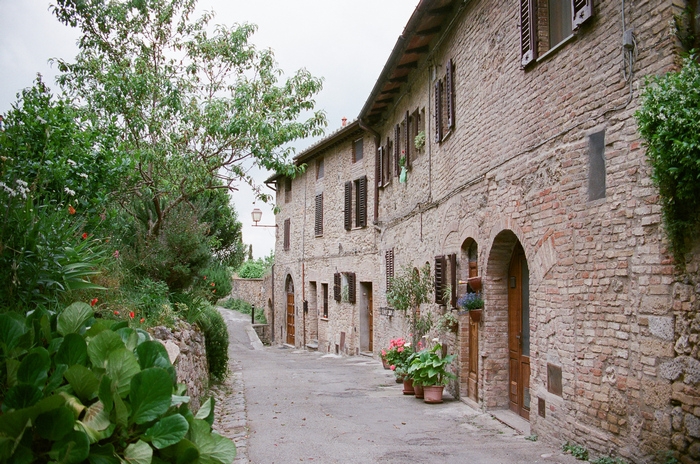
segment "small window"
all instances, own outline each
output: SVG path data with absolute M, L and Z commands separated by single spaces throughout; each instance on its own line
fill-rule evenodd
M 572 34 L 572 23 L 571 0 L 548 0 L 548 35 L 549 49 L 553 48 L 567 38 Z
M 455 126 L 455 105 L 454 84 L 455 68 L 452 60 L 447 60 L 445 67 L 445 74 L 443 79 L 436 80 L 434 84 L 434 139 L 436 143 L 441 143 Z
M 319 237 L 323 235 L 323 193 L 316 195 L 315 200 L 315 236 Z
M 355 227 L 365 227 L 367 224 L 367 177 L 364 176 L 354 181 L 355 191 Z
M 353 143 L 353 162 L 356 162 L 362 160 L 363 156 L 363 140 L 362 138 L 357 140 Z
M 391 281 L 394 277 L 394 248 L 385 251 L 385 261 L 386 283 L 386 287 L 388 291 L 391 287 Z
M 606 175 L 605 152 L 605 130 L 591 134 L 589 137 L 589 180 L 588 185 L 589 201 L 605 198 L 606 194 Z
M 290 230 L 291 228 L 290 223 L 290 219 L 286 219 L 284 222 L 284 226 L 283 249 L 287 252 L 290 248 Z
M 286 176 L 285 181 L 284 187 L 285 197 L 285 203 L 288 203 L 292 201 L 292 179 Z
M 316 161 L 316 179 L 322 179 L 324 176 L 324 158 L 321 158 Z
M 322 283 L 323 300 L 322 315 L 323 318 L 328 318 L 329 295 L 329 290 L 328 285 L 327 283 Z

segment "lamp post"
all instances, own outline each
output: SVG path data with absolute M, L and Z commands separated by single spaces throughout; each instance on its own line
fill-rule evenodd
M 251 306 L 251 322 L 254 326 L 255 322 L 255 306 L 253 303 Z
M 276 224 L 272 225 L 260 225 L 257 223 L 261 220 L 262 216 L 262 211 L 258 208 L 254 208 L 251 213 L 252 221 L 254 222 L 253 227 L 277 227 L 277 225 Z

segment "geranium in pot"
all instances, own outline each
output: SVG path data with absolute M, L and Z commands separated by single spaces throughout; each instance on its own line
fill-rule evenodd
M 413 358 L 410 365 L 407 370 L 408 375 L 412 377 L 414 382 L 423 386 L 424 396 L 425 403 L 441 403 L 444 386 L 451 380 L 457 377 L 447 370 L 447 366 L 454 360 L 455 355 L 441 356 L 442 348 L 441 344 L 437 343 L 433 348 L 420 351 Z
M 412 348 L 411 343 L 407 342 L 404 338 L 401 337 L 396 339 L 392 339 L 388 349 L 383 351 L 386 353 L 384 357 L 389 365 L 389 367 L 394 373 L 397 379 L 397 383 L 403 382 L 407 372 L 409 357 L 413 354 L 414 350 Z

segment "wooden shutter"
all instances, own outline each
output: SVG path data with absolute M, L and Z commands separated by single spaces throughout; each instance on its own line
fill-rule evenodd
M 362 176 L 358 181 L 356 204 L 357 208 L 356 209 L 356 226 L 361 227 L 366 227 L 367 223 L 367 176 Z
M 315 200 L 315 209 L 316 207 L 315 216 L 315 235 L 319 236 L 323 235 L 323 193 L 316 195 Z
M 582 24 L 592 17 L 593 13 L 593 0 L 571 0 L 572 4 L 572 28 L 575 30 Z
M 410 137 L 411 133 L 410 128 L 410 118 L 409 111 L 406 111 L 405 116 L 405 121 L 404 125 L 405 129 L 404 138 L 404 152 L 405 160 L 406 164 L 405 165 L 408 170 L 411 166 L 410 157 Z
M 536 15 L 535 0 L 520 0 L 520 18 L 521 40 L 521 66 L 525 67 L 532 63 L 536 60 Z
M 385 263 L 386 283 L 386 289 L 389 290 L 391 286 L 391 280 L 394 276 L 394 248 L 386 251 L 385 254 L 385 259 L 386 265 Z
M 348 273 L 346 274 L 348 285 L 348 302 L 352 304 L 356 304 L 356 273 Z
M 442 139 L 442 83 L 440 79 L 435 82 L 434 94 L 434 98 L 435 136 L 435 142 L 440 143 Z
M 394 176 L 398 176 L 400 171 L 399 160 L 401 155 L 400 150 L 400 125 L 396 123 L 394 130 Z
M 352 181 L 345 182 L 344 203 L 344 226 L 345 230 L 352 230 Z
M 376 173 L 376 183 L 378 187 L 383 187 L 384 171 L 384 146 L 379 146 L 377 153 L 376 162 L 377 166 Z
M 334 299 L 335 301 L 340 302 L 341 300 L 341 277 L 340 273 L 334 273 L 334 283 L 333 287 Z
M 447 113 L 447 126 L 449 129 L 453 129 L 455 124 L 454 91 L 454 67 L 452 59 L 448 60 L 446 65 L 445 88 L 445 97 Z
M 457 256 L 456 254 L 451 254 L 448 256 L 450 265 L 450 280 L 451 292 L 450 305 L 453 309 L 457 307 Z
M 446 261 L 445 256 L 436 256 L 435 259 L 435 303 L 440 304 L 440 305 L 445 304 L 443 301 L 443 291 L 445 283 Z
M 386 185 L 390 182 L 391 178 L 391 169 L 392 163 L 391 163 L 393 144 L 391 140 L 387 137 L 386 153 L 385 168 L 385 174 L 384 185 Z
M 286 219 L 284 222 L 284 241 L 283 246 L 284 250 L 289 250 L 290 248 L 290 219 Z

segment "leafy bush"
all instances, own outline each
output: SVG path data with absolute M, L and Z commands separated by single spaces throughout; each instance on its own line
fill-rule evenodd
M 596 464 L 629 464 L 624 460 L 620 458 L 615 458 L 607 456 L 603 456 L 591 461 L 591 463 Z
M 580 445 L 575 444 L 571 444 L 567 441 L 566 443 L 562 445 L 562 451 L 572 454 L 572 456 L 579 460 L 588 460 L 588 450 L 584 447 Z
M 200 274 L 196 280 L 195 287 L 198 292 L 203 294 L 207 298 L 210 303 L 214 304 L 220 299 L 225 297 L 231 293 L 232 289 L 231 274 L 227 267 L 217 263 L 201 271 Z
M 252 309 L 252 305 L 244 300 L 236 298 L 229 298 L 222 302 L 222 307 L 239 312 L 243 314 L 251 314 Z M 262 324 L 266 324 L 267 320 L 264 312 L 264 308 L 255 308 L 255 322 Z
M 25 317 L 12 313 L 0 314 L 0 384 L 4 399 L 0 424 L 0 461 L 20 462 L 109 463 L 130 462 L 193 462 L 231 463 L 235 455 L 235 446 L 231 441 L 212 432 L 214 402 L 208 399 L 196 415 L 189 411 L 184 385 L 176 384 L 175 371 L 162 344 L 151 339 L 146 331 L 129 328 L 127 321 L 119 323 L 107 320 L 95 320 L 90 305 L 75 302 L 57 316 L 39 308 Z
M 205 343 L 210 376 L 214 381 L 222 381 L 226 378 L 228 370 L 228 347 L 229 341 L 226 323 L 220 313 L 210 305 L 207 305 L 202 307 L 194 322 L 200 326 L 205 336 Z
M 652 168 L 652 180 L 659 189 L 664 219 L 671 249 L 678 265 L 682 267 L 684 261 L 683 257 L 688 248 L 687 241 L 695 236 L 700 219 L 700 135 L 697 125 L 700 120 L 700 65 L 694 60 L 698 57 L 691 56 L 684 59 L 682 69 L 678 72 L 672 72 L 648 81 L 642 95 L 642 105 L 635 115 L 638 123 L 640 133 L 646 143 L 648 160 Z

